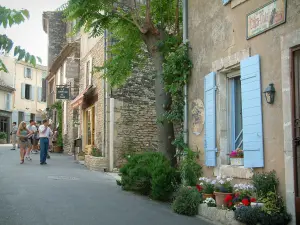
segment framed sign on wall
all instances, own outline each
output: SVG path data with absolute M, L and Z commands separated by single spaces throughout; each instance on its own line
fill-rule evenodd
M 252 12 L 247 15 L 247 39 L 249 39 L 267 31 L 282 24 L 286 22 L 286 16 L 287 0 L 273 0 Z

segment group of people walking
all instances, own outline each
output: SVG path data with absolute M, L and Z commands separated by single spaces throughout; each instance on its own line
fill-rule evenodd
M 30 154 L 31 153 L 37 154 L 39 148 L 40 152 L 40 164 L 43 165 L 47 164 L 46 159 L 50 157 L 48 152 L 52 145 L 53 133 L 51 129 L 51 125 L 47 119 L 43 120 L 43 124 L 38 126 L 34 120 L 30 120 L 30 124 L 27 125 L 24 121 L 21 122 L 18 128 L 16 122 L 13 123 L 12 131 L 11 133 L 13 146 L 12 150 L 15 150 L 17 142 L 20 149 L 20 156 L 21 164 L 23 164 L 25 159 L 29 161 L 32 161 Z M 37 147 L 40 146 L 40 148 Z

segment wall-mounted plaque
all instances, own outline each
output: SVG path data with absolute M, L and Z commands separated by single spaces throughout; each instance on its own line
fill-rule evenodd
M 286 13 L 287 1 L 285 0 L 274 0 L 270 2 L 252 12 L 247 15 L 247 39 L 249 39 L 258 35 L 264 32 L 282 24 L 286 22 Z

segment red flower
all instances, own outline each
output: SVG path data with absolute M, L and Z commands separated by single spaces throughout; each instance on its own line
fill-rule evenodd
M 242 202 L 245 206 L 249 206 L 250 204 L 249 200 L 247 199 L 243 199 Z
M 256 199 L 255 198 L 251 198 L 250 201 L 252 202 L 256 202 Z
M 224 201 L 228 203 L 228 202 L 232 201 L 233 198 L 231 194 L 230 196 L 229 194 L 225 197 Z
M 200 192 L 201 192 L 203 188 L 198 184 L 197 183 L 196 187 L 199 193 Z
M 230 202 L 228 203 L 228 207 L 230 207 L 234 204 L 231 202 Z

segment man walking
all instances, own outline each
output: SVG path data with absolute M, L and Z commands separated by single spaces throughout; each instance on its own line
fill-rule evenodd
M 50 128 L 47 126 L 49 126 L 49 122 L 46 118 L 44 121 L 43 119 L 43 124 L 39 126 L 39 130 L 40 146 L 40 164 L 43 165 L 47 164 L 47 162 L 46 162 L 49 145 L 49 138 L 52 134 L 52 132 Z
M 12 144 L 13 146 L 11 150 L 15 150 L 16 146 L 17 139 L 17 135 L 16 135 L 18 128 L 16 122 L 13 122 L 12 126 L 11 137 Z

